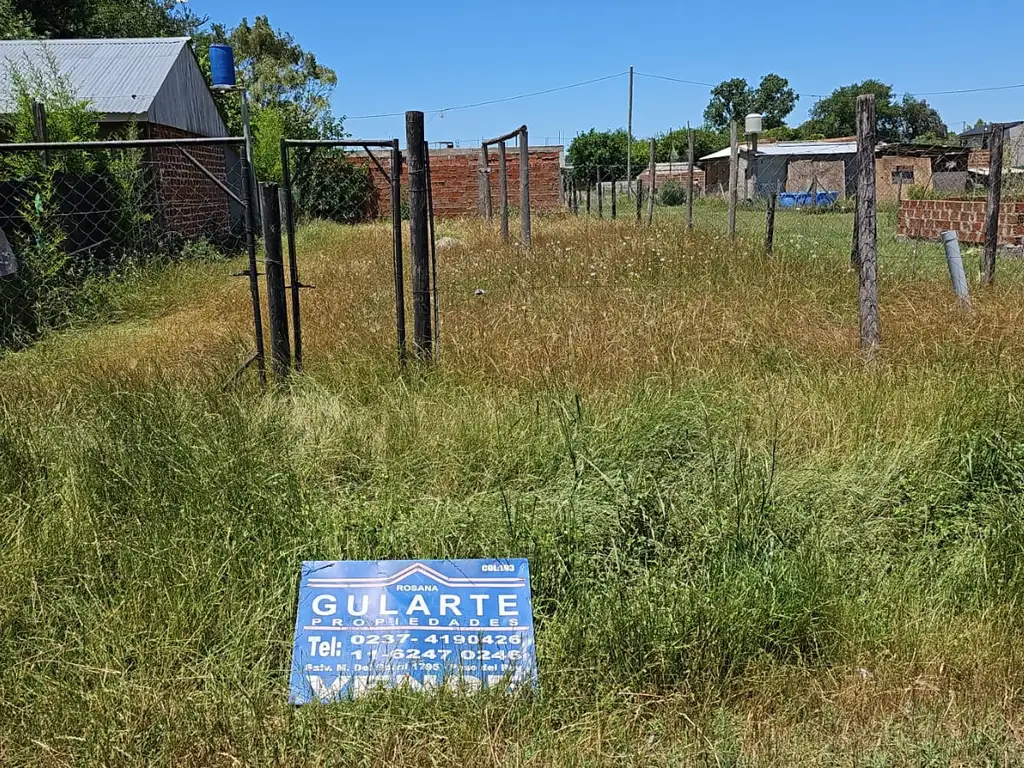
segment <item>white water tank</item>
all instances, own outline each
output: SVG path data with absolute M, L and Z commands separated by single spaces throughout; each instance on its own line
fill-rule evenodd
M 745 121 L 745 134 L 760 134 L 763 130 L 763 122 L 762 115 L 757 113 L 751 113 L 746 116 Z

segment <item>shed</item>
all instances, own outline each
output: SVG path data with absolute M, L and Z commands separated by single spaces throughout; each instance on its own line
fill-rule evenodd
M 67 80 L 76 98 L 87 101 L 99 120 L 101 138 L 116 134 L 129 123 L 137 124 L 142 138 L 165 139 L 226 137 L 228 133 L 188 38 L 146 38 L 0 41 L 0 114 L 11 114 L 14 108 L 12 74 L 15 70 L 47 72 L 51 69 Z M 241 209 L 229 201 L 222 189 L 185 158 L 176 147 L 150 149 L 146 164 L 153 183 L 153 205 L 165 229 L 187 237 L 203 235 L 218 239 L 228 238 L 241 219 Z M 222 183 L 237 186 L 240 181 L 239 157 L 230 149 L 220 146 L 191 146 L 188 152 Z
M 855 182 L 854 170 L 857 145 L 854 139 L 761 143 L 755 156 L 749 147 L 741 147 L 739 154 L 739 189 L 741 198 L 764 197 L 780 192 L 835 191 L 843 198 L 851 193 Z M 707 194 L 725 195 L 729 188 L 730 147 L 700 158 L 706 174 Z
M 672 181 L 684 187 L 688 186 L 690 177 L 692 172 L 694 182 L 695 194 L 702 194 L 706 184 L 705 172 L 696 166 L 692 170 L 687 163 L 671 162 L 655 163 L 655 174 L 656 188 L 660 189 L 666 182 Z M 645 189 L 650 189 L 650 167 L 647 167 L 636 177 L 636 181 L 643 183 Z
M 1011 167 L 1024 168 L 1024 121 L 1014 121 L 1012 122 L 1001 123 L 1004 133 L 1003 137 L 1004 149 L 1007 153 Z M 960 144 L 965 147 L 969 147 L 976 150 L 989 150 L 989 138 L 995 124 L 986 124 L 965 131 L 959 135 Z

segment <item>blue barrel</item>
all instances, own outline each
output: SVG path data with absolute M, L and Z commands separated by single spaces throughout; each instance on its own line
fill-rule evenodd
M 215 44 L 210 46 L 210 56 L 212 83 L 213 87 L 232 87 L 236 85 L 235 68 L 232 46 L 222 44 Z

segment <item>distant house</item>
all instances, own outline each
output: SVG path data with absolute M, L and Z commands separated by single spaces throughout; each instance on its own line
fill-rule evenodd
M 962 132 L 959 136 L 961 146 L 979 150 L 971 161 L 972 167 L 987 167 L 988 159 L 987 153 L 992 132 L 992 124 L 987 124 Z M 1012 167 L 1019 168 L 1024 168 L 1024 121 L 1002 123 L 1004 132 L 1003 137 L 1004 150 L 1008 153 L 1009 161 Z
M 705 172 L 696 166 L 691 170 L 687 163 L 675 162 L 655 163 L 655 176 L 656 188 L 660 189 L 667 181 L 672 181 L 684 187 L 688 186 L 691 173 L 692 172 L 695 190 L 695 194 L 702 194 L 706 185 Z M 636 181 L 641 182 L 646 190 L 650 188 L 650 168 L 646 167 L 636 178 Z
M 0 41 L 0 114 L 10 115 L 13 109 L 12 69 L 47 71 L 52 63 L 60 75 L 67 78 L 76 97 L 88 101 L 99 121 L 101 139 L 122 133 L 127 124 L 136 123 L 141 138 L 163 139 L 224 137 L 228 134 L 188 38 L 159 38 L 151 39 L 33 40 Z M 164 229 L 189 237 L 200 235 L 219 237 L 229 233 L 233 217 L 226 194 L 174 148 L 151 149 L 146 165 L 152 170 L 155 195 Z M 220 147 L 199 146 L 189 147 L 189 153 L 222 181 L 239 178 L 237 155 Z
M 856 139 L 839 139 L 835 140 L 760 143 L 755 157 L 747 146 L 741 147 L 739 154 L 739 193 L 741 198 L 766 197 L 780 191 L 787 192 L 833 191 L 844 197 L 852 193 L 855 184 L 854 163 L 857 148 Z M 708 195 L 724 195 L 729 191 L 730 148 L 726 148 L 699 159 L 706 173 L 706 190 Z
M 878 200 L 893 201 L 905 199 L 910 187 L 915 187 L 949 193 L 964 192 L 968 183 L 971 148 L 907 144 L 880 144 L 876 151 L 876 191 Z

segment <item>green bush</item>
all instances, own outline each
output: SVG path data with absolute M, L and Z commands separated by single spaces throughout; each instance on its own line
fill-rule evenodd
M 687 191 L 685 187 L 674 180 L 668 180 L 661 188 L 658 192 L 659 200 L 660 204 L 667 206 L 679 206 L 685 204 L 687 199 Z
M 372 181 L 369 167 L 353 164 L 343 153 L 320 151 L 311 156 L 299 166 L 295 185 L 295 194 L 299 216 L 308 219 L 322 219 L 348 224 L 357 223 L 379 215 L 379 197 Z

